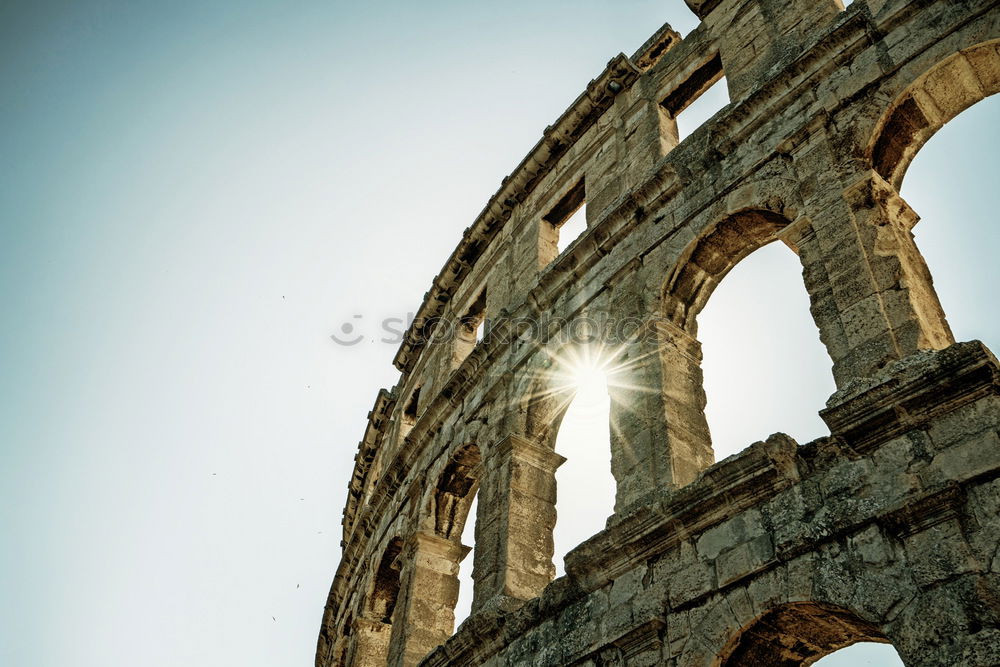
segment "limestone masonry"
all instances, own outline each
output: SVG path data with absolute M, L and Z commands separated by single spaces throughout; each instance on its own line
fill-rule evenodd
M 358 452 L 343 519 L 343 553 L 321 623 L 316 666 L 465 665 L 741 667 L 805 665 L 856 640 L 892 642 L 907 666 L 995 667 L 1000 664 L 1000 365 L 980 342 L 955 343 L 910 230 L 919 217 L 897 193 L 912 157 L 947 120 L 1000 89 L 1000 0 L 856 0 L 845 11 L 839 0 L 686 0 L 702 24 L 684 39 L 666 24 L 632 57 L 616 56 L 530 150 L 464 235 L 431 287 L 395 359 L 401 381 L 377 396 Z M 821 413 L 832 435 L 803 445 L 780 433 L 716 464 L 705 419 L 696 318 L 720 280 L 747 254 L 776 239 L 794 249 L 838 389 Z M 566 576 L 554 580 L 552 529 L 555 522 L 554 439 L 566 402 L 558 377 L 560 360 L 574 353 L 564 330 L 581 318 L 603 333 L 631 322 L 626 335 L 607 345 L 625 377 L 612 388 L 611 467 L 617 484 L 614 514 L 605 529 L 566 555 Z M 473 614 L 453 629 L 463 525 L 477 492 Z M 680 143 L 674 118 L 724 75 L 731 103 Z M 563 223 L 585 202 L 587 230 L 560 254 L 557 243 Z

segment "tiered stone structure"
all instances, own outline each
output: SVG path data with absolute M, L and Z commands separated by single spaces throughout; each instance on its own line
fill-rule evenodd
M 702 23 L 684 39 L 665 25 L 633 57 L 617 56 L 537 143 L 467 231 L 432 285 L 395 359 L 402 379 L 378 396 L 358 452 L 343 521 L 343 554 L 322 620 L 316 666 L 603 665 L 696 667 L 805 664 L 857 640 L 892 642 L 907 666 L 1000 666 L 1000 366 L 979 342 L 955 343 L 910 230 L 919 218 L 897 192 L 912 157 L 935 131 L 965 108 L 1000 90 L 1000 4 L 994 0 L 856 0 L 845 10 L 838 0 L 686 0 Z M 704 408 L 696 317 L 725 273 L 750 252 L 777 239 L 794 249 L 838 389 L 821 413 L 831 435 L 803 445 L 779 433 L 715 464 Z M 560 334 L 582 318 L 599 326 L 636 323 L 612 348 L 623 376 L 612 388 L 612 471 L 617 484 L 616 505 L 605 529 L 565 556 L 567 576 L 554 580 L 552 537 L 556 501 L 554 436 L 567 401 L 556 379 L 560 360 L 574 351 L 524 332 L 525 322 L 546 322 L 547 334 Z M 458 564 L 469 551 L 459 540 L 473 496 L 478 493 L 473 614 L 454 632 Z M 675 118 L 723 75 L 732 102 L 680 143 Z M 560 255 L 555 244 L 563 221 L 585 201 L 588 230 Z M 489 331 L 478 343 L 474 332 L 485 317 Z M 438 335 L 455 322 L 456 336 Z

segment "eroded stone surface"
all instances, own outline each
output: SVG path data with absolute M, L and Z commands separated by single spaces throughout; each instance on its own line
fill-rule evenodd
M 1000 90 L 1000 8 L 994 0 L 857 0 L 844 12 L 838 0 L 687 0 L 703 23 L 684 39 L 665 25 L 633 56 L 615 56 L 502 185 L 437 276 L 394 361 L 403 375 L 395 388 L 378 395 L 358 452 L 343 521 L 344 551 L 324 613 L 316 665 L 629 665 L 710 666 L 799 665 L 858 640 L 893 642 L 907 666 L 1000 665 L 1000 367 L 979 342 L 955 344 L 910 230 L 919 217 L 897 193 L 909 161 L 936 130 L 967 107 Z M 798 252 L 814 319 L 831 360 L 837 390 L 821 413 L 832 435 L 803 445 L 780 433 L 714 465 L 704 406 L 696 317 L 728 270 L 758 247 L 777 240 Z M 580 350 L 565 334 L 580 326 L 598 336 L 621 369 L 612 391 L 612 469 L 617 485 L 616 507 L 606 529 L 566 555 L 566 576 L 553 581 L 552 530 L 555 520 L 555 434 L 568 402 L 560 367 Z M 458 541 L 477 493 L 473 615 L 454 632 L 458 564 L 469 551 Z M 675 116 L 725 74 L 732 103 L 680 143 Z M 584 201 L 588 230 L 559 255 L 560 227 Z

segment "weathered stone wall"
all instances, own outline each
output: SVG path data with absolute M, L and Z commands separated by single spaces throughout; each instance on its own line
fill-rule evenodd
M 955 343 L 910 230 L 918 218 L 898 193 L 906 168 L 923 143 L 952 116 L 1000 89 L 1000 4 L 993 0 L 856 0 L 845 12 L 836 0 L 688 0 L 703 23 L 684 39 L 665 25 L 632 58 L 619 54 L 544 136 L 486 206 L 436 278 L 394 362 L 402 373 L 398 386 L 379 394 L 359 449 L 344 518 L 344 550 L 320 629 L 316 665 L 799 665 L 858 640 L 892 641 L 907 665 L 1000 665 L 1000 366 L 980 343 Z M 802 446 L 779 434 L 715 465 L 701 381 L 697 315 L 728 271 L 750 252 L 779 239 L 799 254 L 813 314 L 838 388 L 822 413 L 831 436 Z M 566 556 L 567 576 L 554 581 L 551 529 L 555 520 L 555 433 L 568 401 L 558 366 L 580 346 L 564 335 L 583 318 L 598 330 L 622 334 L 603 348 L 615 355 L 611 450 L 617 504 L 606 529 Z M 459 540 L 473 497 L 478 493 L 473 614 L 453 636 L 458 564 L 469 551 Z M 724 74 L 732 103 L 679 143 L 675 116 Z M 585 199 L 588 231 L 557 257 L 559 224 Z M 525 334 L 541 322 L 551 338 Z M 485 317 L 488 333 L 477 343 L 475 329 Z

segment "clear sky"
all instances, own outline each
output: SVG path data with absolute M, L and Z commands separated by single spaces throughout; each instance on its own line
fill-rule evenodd
M 48 667 L 311 665 L 322 608 L 339 556 L 339 525 L 353 454 L 377 390 L 394 384 L 393 346 L 378 342 L 377 321 L 413 311 L 459 237 L 506 174 L 615 53 L 632 51 L 666 20 L 686 34 L 696 22 L 680 0 L 509 1 L 504 3 L 307 1 L 173 2 L 0 2 L 0 287 L 5 325 L 0 330 L 0 531 L 0 664 Z M 723 454 L 782 429 L 803 440 L 823 433 L 815 414 L 833 386 L 807 311 L 794 255 L 775 245 L 747 258 L 721 286 L 702 317 L 710 417 Z M 959 339 L 996 337 L 997 233 L 992 207 L 999 110 L 993 101 L 966 113 L 928 145 L 908 177 L 906 195 L 925 219 L 916 229 Z M 560 507 L 563 552 L 575 544 L 573 495 L 567 490 Z M 366 337 L 357 346 L 337 346 L 328 338 L 347 321 Z M 734 342 L 756 329 L 761 341 L 752 356 Z M 766 378 L 766 390 L 726 390 L 749 378 Z M 723 378 L 718 369 L 734 360 L 760 362 Z M 776 319 L 760 322 L 759 303 Z

